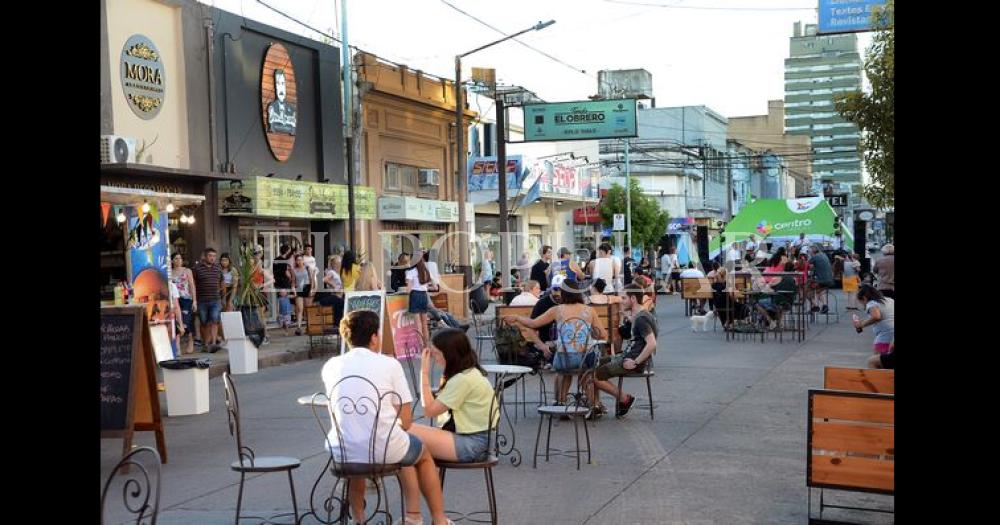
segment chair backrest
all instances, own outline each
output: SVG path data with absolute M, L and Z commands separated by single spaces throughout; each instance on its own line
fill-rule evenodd
M 334 321 L 334 310 L 333 306 L 323 306 L 316 305 L 306 307 L 305 315 L 307 323 L 306 331 L 307 335 L 316 336 L 329 334 L 337 330 Z
M 432 302 L 435 308 L 442 310 L 447 312 L 449 307 L 448 296 L 447 292 L 439 292 L 431 295 Z
M 691 277 L 687 278 L 681 278 L 682 288 L 682 299 L 686 300 L 697 299 L 711 299 L 713 292 L 710 280 L 705 277 Z
M 397 423 L 399 419 L 399 410 L 402 406 L 401 396 L 392 390 L 380 392 L 373 382 L 363 376 L 349 375 L 338 380 L 327 393 L 328 403 L 328 414 L 338 442 L 337 451 L 334 451 L 327 432 L 327 445 L 333 459 L 335 471 L 341 465 L 359 462 L 348 460 L 361 459 L 368 464 L 384 464 L 389 445 L 394 433 L 404 432 Z M 395 407 L 395 414 L 390 423 L 382 422 L 380 417 L 385 408 L 384 403 L 389 403 Z M 366 440 L 344 439 L 352 431 L 357 435 L 369 434 Z M 346 387 L 354 390 L 352 394 L 342 394 L 341 389 Z
M 125 514 L 129 515 L 129 523 L 133 517 L 135 525 L 155 525 L 158 517 L 160 494 L 160 475 L 161 457 L 155 449 L 148 447 L 138 447 L 126 454 L 115 466 L 104 485 L 101 496 L 101 525 L 107 522 L 122 523 L 121 515 L 115 516 L 113 520 L 105 515 L 107 511 L 107 497 L 112 486 L 121 487 L 122 500 Z
M 482 314 L 489 308 L 489 301 L 482 283 L 478 283 L 469 293 L 470 301 L 470 309 L 475 314 Z
M 499 327 L 504 317 L 511 316 L 521 316 L 530 317 L 533 307 L 531 306 L 519 306 L 497 305 L 496 310 L 496 316 L 495 323 L 496 327 Z
M 556 322 L 557 341 L 559 342 L 558 349 L 560 353 L 586 352 L 589 349 L 592 332 L 592 327 L 594 323 L 600 322 L 599 319 L 587 319 L 580 317 L 568 317 Z
M 831 390 L 836 390 L 890 394 L 894 394 L 894 370 L 882 369 L 866 369 L 831 367 L 824 367 L 824 389 Z
M 807 486 L 888 494 L 894 493 L 894 395 L 872 393 L 809 389 L 807 449 Z
M 494 386 L 494 395 L 488 412 L 492 415 L 489 419 L 490 425 L 487 450 L 495 455 L 499 455 L 499 449 L 500 445 L 498 435 L 503 416 L 499 402 L 500 397 L 504 388 L 505 381 L 500 381 L 499 377 Z M 493 414 L 497 415 L 495 425 L 493 422 L 494 419 Z
M 241 466 L 254 466 L 255 456 L 254 451 L 243 443 L 239 403 L 236 389 L 229 371 L 223 373 L 223 380 L 225 391 L 225 402 L 227 410 L 227 418 L 230 434 L 235 437 L 237 448 L 237 453 Z

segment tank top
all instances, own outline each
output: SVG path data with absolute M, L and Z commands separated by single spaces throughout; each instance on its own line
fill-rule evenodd
M 594 260 L 593 276 L 594 281 L 599 278 L 604 280 L 607 284 L 605 289 L 605 293 L 614 292 L 613 269 L 614 261 L 610 258 L 598 258 Z
M 559 259 L 561 260 L 551 262 L 551 272 L 549 281 L 551 282 L 553 277 L 557 275 L 562 275 L 569 283 L 576 283 L 576 273 L 570 270 L 569 260 Z
M 229 286 L 233 285 L 233 270 L 225 271 L 225 269 L 222 273 L 224 285 Z
M 557 314 L 556 333 L 557 331 L 557 347 L 560 351 L 564 350 L 568 352 L 583 352 L 587 351 L 587 343 L 590 337 L 591 331 L 591 324 L 588 320 L 590 316 L 590 310 L 583 310 L 579 315 L 567 320 L 563 318 L 561 307 Z
M 189 273 L 183 270 L 172 270 L 171 273 L 170 281 L 175 284 L 178 291 L 178 295 L 180 298 L 191 299 Z
M 300 291 L 304 290 L 305 287 L 310 284 L 309 273 L 309 268 L 293 268 L 293 273 L 295 277 L 296 283 L 296 288 Z

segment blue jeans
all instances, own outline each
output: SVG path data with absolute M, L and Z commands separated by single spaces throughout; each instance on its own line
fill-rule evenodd
M 437 321 L 441 321 L 453 328 L 460 328 L 460 323 L 449 313 L 432 307 L 428 310 L 428 314 L 431 319 Z
M 202 324 L 215 323 L 219 323 L 221 318 L 221 300 L 212 300 L 208 301 L 198 301 L 198 312 L 200 320 Z

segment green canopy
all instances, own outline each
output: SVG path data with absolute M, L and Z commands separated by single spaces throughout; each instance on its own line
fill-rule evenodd
M 753 234 L 758 241 L 762 240 L 777 244 L 796 240 L 803 232 L 810 244 L 823 244 L 838 245 L 838 240 L 835 234 L 835 226 L 838 221 L 837 215 L 827 201 L 821 196 L 795 199 L 759 199 L 742 209 L 725 228 L 722 234 L 711 239 L 709 245 L 710 256 L 715 257 L 720 251 L 720 239 L 724 235 L 726 245 L 732 242 L 741 242 Z M 847 250 L 853 250 L 853 237 L 850 231 L 841 224 L 843 248 Z

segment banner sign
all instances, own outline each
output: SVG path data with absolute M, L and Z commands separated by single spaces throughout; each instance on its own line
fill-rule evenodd
M 694 218 L 688 217 L 683 218 L 673 218 L 669 220 L 667 232 L 669 234 L 680 234 L 684 232 L 689 232 L 694 226 L 695 222 Z
M 523 106 L 523 119 L 524 138 L 526 142 L 541 141 L 582 140 L 637 137 L 636 99 L 618 99 L 616 100 L 584 101 L 544 104 L 528 104 Z
M 825 198 L 831 206 L 836 207 L 846 207 L 848 204 L 848 194 L 844 193 L 840 194 L 834 194 Z
M 817 30 L 817 34 L 829 34 L 872 31 L 872 18 L 873 10 L 885 6 L 887 0 L 819 0 L 819 22 Z
M 394 352 L 397 359 L 408 359 L 418 357 L 423 349 L 424 345 L 418 324 L 419 316 L 408 314 L 409 295 L 400 294 L 386 297 L 386 307 L 390 322 L 394 347 Z
M 470 192 L 488 190 L 499 190 L 499 172 L 497 168 L 497 156 L 482 156 L 480 157 L 470 157 L 468 166 L 469 182 L 468 188 Z M 506 160 L 507 166 L 507 190 L 517 190 L 521 181 L 520 176 L 523 170 L 523 161 L 521 155 L 509 155 Z
M 218 210 L 220 215 L 233 216 L 254 216 L 288 218 L 321 219 L 348 219 L 348 189 L 346 185 L 306 182 L 264 177 L 253 177 L 243 181 L 217 182 L 219 195 Z M 365 186 L 354 186 L 356 219 L 374 219 L 376 206 L 375 192 L 373 188 Z
M 380 220 L 394 220 L 417 221 L 447 223 L 458 223 L 458 202 L 425 199 L 408 196 L 384 196 L 378 198 L 378 216 Z

